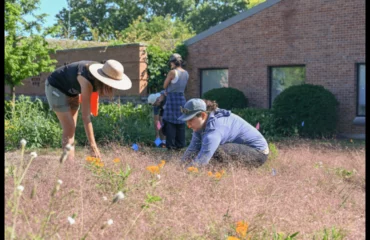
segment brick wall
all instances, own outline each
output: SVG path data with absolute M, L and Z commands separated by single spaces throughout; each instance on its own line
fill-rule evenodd
M 187 99 L 200 96 L 200 68 L 229 68 L 229 86 L 242 90 L 249 99 L 250 107 L 269 108 L 269 84 L 268 67 L 272 66 L 305 64 L 306 68 L 306 83 L 319 84 L 330 90 L 336 97 L 340 103 L 340 112 L 339 131 L 353 134 L 366 132 L 364 126 L 356 126 L 351 123 L 356 116 L 357 88 L 357 78 L 356 63 L 365 63 L 365 0 L 355 0 L 351 1 L 343 0 L 284 0 L 218 32 L 188 46 L 189 54 L 187 60 L 187 66 L 190 76 L 186 95 Z
M 124 45 L 103 47 L 96 47 L 75 49 L 61 50 L 57 51 L 56 54 L 51 55 L 51 58 L 58 60 L 57 67 L 63 66 L 64 64 L 82 60 L 91 60 L 100 62 L 104 60 L 114 59 L 120 62 L 124 67 L 124 72 L 132 80 L 132 88 L 125 91 L 116 91 L 116 96 L 147 96 L 147 92 L 146 89 L 148 76 L 147 76 L 145 60 L 147 56 L 146 51 L 146 46 L 139 44 L 128 44 Z M 51 73 L 43 73 L 38 76 L 28 78 L 23 81 L 24 86 L 16 86 L 16 95 L 22 94 L 30 96 L 44 96 L 44 84 L 45 80 L 49 75 Z M 10 93 L 10 89 L 7 85 L 5 88 L 5 93 Z

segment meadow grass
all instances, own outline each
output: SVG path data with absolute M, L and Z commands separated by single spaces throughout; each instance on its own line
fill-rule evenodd
M 22 156 L 22 150 L 5 153 L 5 239 L 167 239 L 222 240 L 234 237 L 241 239 L 365 239 L 365 145 L 357 142 L 292 140 L 275 143 L 276 148 L 267 162 L 259 168 L 248 168 L 238 161 L 230 164 L 213 163 L 205 168 L 189 169 L 180 163 L 181 152 L 170 153 L 161 149 L 155 149 L 142 146 L 137 153 L 128 147 L 110 144 L 102 148 L 102 162 L 88 158 L 88 150 L 80 147 L 76 149 L 76 164 L 60 164 L 62 150 L 54 149 L 39 149 L 36 157 L 31 161 L 27 151 Z M 24 172 L 17 169 L 27 169 L 21 183 L 24 189 L 21 193 L 17 192 L 20 178 L 15 177 Z M 122 195 L 118 203 L 117 195 L 120 191 Z M 216 172 L 221 174 L 215 177 Z

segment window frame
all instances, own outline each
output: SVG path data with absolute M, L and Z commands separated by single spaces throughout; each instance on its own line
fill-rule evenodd
M 365 115 L 360 115 L 359 112 L 359 101 L 360 93 L 359 95 L 360 89 L 360 66 L 363 65 L 365 66 L 365 75 L 366 73 L 366 63 L 364 62 L 360 62 L 356 63 L 356 97 L 356 117 L 366 117 L 366 112 Z M 365 76 L 365 85 L 366 83 L 366 74 Z M 365 99 L 366 97 L 366 88 L 365 90 Z M 365 109 L 366 107 L 366 99 L 365 101 Z
M 272 90 L 272 69 L 275 68 L 293 67 L 304 67 L 307 71 L 306 65 L 304 64 L 294 64 L 290 65 L 269 65 L 268 68 L 268 82 L 269 86 L 268 87 L 269 91 L 268 98 L 269 109 L 271 109 L 272 105 L 271 99 L 272 101 L 272 94 L 271 96 Z M 306 73 L 308 72 L 305 72 L 305 83 L 306 81 Z
M 202 71 L 207 70 L 227 70 L 228 72 L 228 86 L 229 84 L 229 68 L 227 67 L 213 67 L 209 68 L 199 68 L 200 82 L 200 99 L 202 96 L 203 84 Z

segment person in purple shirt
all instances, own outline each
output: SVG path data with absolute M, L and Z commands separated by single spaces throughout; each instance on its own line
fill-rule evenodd
M 243 119 L 227 110 L 218 108 L 217 102 L 195 98 L 188 101 L 181 110 L 182 114 L 178 119 L 187 122 L 188 127 L 192 129 L 193 133 L 190 145 L 185 152 L 181 160 L 184 161 L 192 161 L 192 165 L 207 165 L 212 158 L 222 162 L 227 162 L 231 160 L 240 160 L 251 166 L 257 167 L 261 165 L 267 160 L 269 152 L 267 141 L 258 130 Z

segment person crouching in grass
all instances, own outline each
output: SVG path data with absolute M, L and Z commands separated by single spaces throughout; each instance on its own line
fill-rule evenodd
M 212 158 L 222 162 L 229 162 L 238 160 L 243 162 L 250 166 L 258 167 L 265 163 L 268 157 L 269 151 L 267 141 L 258 130 L 243 119 L 227 110 L 218 108 L 217 102 L 195 98 L 188 101 L 181 110 L 182 114 L 178 119 L 187 123 L 187 126 L 193 130 L 191 142 L 184 154 L 181 161 L 191 161 L 190 165 L 195 165 L 200 166 L 208 164 Z

